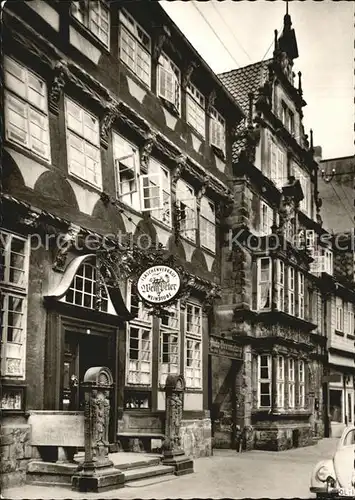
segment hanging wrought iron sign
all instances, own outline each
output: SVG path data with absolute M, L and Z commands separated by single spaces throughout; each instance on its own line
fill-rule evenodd
M 142 299 L 151 304 L 163 304 L 171 301 L 179 294 L 181 283 L 180 277 L 176 270 L 166 265 L 157 265 L 147 268 L 139 277 L 137 283 L 137 290 Z

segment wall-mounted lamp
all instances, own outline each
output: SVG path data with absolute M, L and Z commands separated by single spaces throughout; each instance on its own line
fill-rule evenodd
M 332 173 L 326 173 L 324 169 L 321 170 L 321 176 L 326 183 L 330 183 L 333 178 L 336 172 L 334 168 L 333 168 L 331 172 Z

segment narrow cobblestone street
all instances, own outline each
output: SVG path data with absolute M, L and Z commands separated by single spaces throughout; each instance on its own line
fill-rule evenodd
M 254 451 L 238 454 L 230 450 L 215 450 L 214 457 L 195 459 L 195 473 L 148 486 L 134 487 L 126 487 L 122 489 L 99 494 L 85 494 L 72 491 L 68 488 L 49 488 L 30 485 L 3 491 L 4 498 L 15 499 L 56 499 L 97 498 L 144 499 L 153 498 L 157 499 L 170 498 L 258 498 L 262 497 L 277 498 L 308 498 L 312 496 L 309 491 L 310 475 L 313 467 L 318 460 L 332 456 L 338 439 L 323 439 L 317 445 L 280 452 Z

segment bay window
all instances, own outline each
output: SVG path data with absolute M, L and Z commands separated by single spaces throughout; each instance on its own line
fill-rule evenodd
M 202 389 L 202 311 L 201 307 L 193 303 L 187 303 L 185 313 L 185 373 L 186 387 L 189 388 Z
M 271 301 L 272 279 L 272 266 L 271 259 L 268 257 L 258 259 L 257 264 L 257 310 L 271 310 Z
M 151 84 L 151 39 L 149 36 L 143 29 L 132 17 L 126 10 L 120 10 L 119 16 L 120 24 L 120 58 L 137 76 L 141 80 L 150 88 Z
M 224 118 L 218 113 L 218 111 L 211 107 L 210 114 L 210 144 L 216 147 L 225 155 L 225 146 L 226 126 Z
M 187 87 L 186 103 L 187 115 L 187 122 L 205 139 L 206 125 L 205 102 L 205 98 L 198 90 L 195 86 L 189 83 Z
M 110 30 L 110 19 L 109 8 L 105 4 L 105 3 L 99 0 L 82 0 L 71 2 L 71 14 L 82 24 L 108 48 L 110 42 L 109 38 Z
M 276 287 L 277 293 L 276 306 L 279 311 L 284 311 L 285 309 L 285 265 L 283 261 L 279 260 L 277 260 L 277 276 Z
M 150 158 L 148 169 L 148 174 L 144 175 L 140 175 L 140 185 L 141 207 L 141 211 L 150 211 L 152 217 L 170 227 L 171 227 L 171 193 L 170 172 L 153 158 Z
M 101 158 L 100 147 L 99 124 L 98 118 L 85 110 L 80 106 L 66 96 L 65 101 L 66 135 L 67 137 L 67 149 L 69 173 L 102 190 Z
M 138 149 L 116 133 L 113 131 L 113 152 L 115 168 L 116 186 L 116 198 L 137 210 L 140 210 L 139 192 L 138 187 L 139 163 L 139 153 Z
M 164 54 L 162 54 L 159 59 L 157 71 L 157 87 L 158 95 L 173 105 L 175 111 L 180 114 L 181 94 L 181 74 L 179 68 Z
M 28 280 L 29 264 L 29 243 L 28 239 L 16 235 L 2 230 L 0 234 L 1 246 L 0 262 L 1 274 L 0 278 L 2 290 L 0 301 L 1 311 L 1 375 L 7 378 L 18 379 L 25 379 L 26 341 L 27 319 Z
M 196 205 L 196 199 L 194 189 L 181 179 L 178 179 L 176 187 L 176 202 L 179 222 L 180 230 L 180 234 L 186 238 L 194 242 L 196 241 L 197 220 Z
M 288 291 L 287 289 L 288 295 L 288 314 L 295 316 L 295 270 L 293 267 L 289 267 L 288 270 Z
M 288 404 L 289 408 L 294 408 L 295 406 L 295 360 L 291 357 L 288 361 Z
M 160 321 L 160 354 L 159 377 L 159 382 L 161 386 L 165 386 L 166 379 L 169 374 L 178 374 L 180 365 L 180 351 L 179 347 L 180 325 L 180 308 L 178 304 L 166 309 L 166 314 L 163 315 Z
M 5 131 L 6 139 L 27 149 L 46 160 L 50 161 L 50 144 L 48 118 L 47 95 L 47 89 L 45 81 L 27 68 L 6 55 L 4 58 L 4 81 L 5 87 L 4 96 L 5 118 Z
M 298 317 L 302 319 L 304 319 L 305 305 L 305 292 L 304 279 L 304 275 L 300 272 L 298 272 Z
M 271 356 L 267 354 L 263 354 L 258 356 L 258 408 L 267 408 L 271 407 Z
M 201 246 L 215 252 L 216 248 L 216 222 L 215 207 L 214 203 L 207 198 L 203 196 L 201 199 L 200 212 L 199 220 L 200 226 L 200 242 Z
M 284 401 L 285 381 L 284 364 L 284 360 L 283 356 L 278 356 L 277 359 L 277 384 L 276 382 L 277 388 L 277 407 L 281 409 L 282 408 L 284 407 Z
M 303 360 L 300 360 L 299 363 L 299 406 L 302 408 L 306 407 L 305 406 L 305 364 Z

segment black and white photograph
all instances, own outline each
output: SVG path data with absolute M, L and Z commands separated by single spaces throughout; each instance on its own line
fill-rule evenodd
M 355 0 L 1 0 L 0 5 L 0 126 L 1 130 L 0 181 L 0 323 L 1 327 L 0 498 L 13 500 L 140 499 L 355 498 Z

